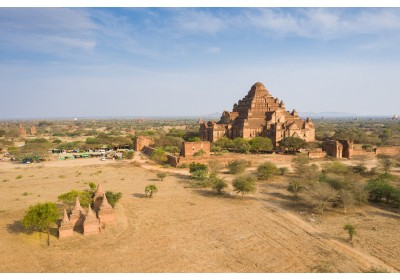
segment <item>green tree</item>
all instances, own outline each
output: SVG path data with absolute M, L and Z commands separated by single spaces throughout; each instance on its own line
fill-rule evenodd
M 250 152 L 250 146 L 249 142 L 245 139 L 240 137 L 236 137 L 232 142 L 232 148 L 241 153 L 246 153 L 246 154 Z
M 115 193 L 111 191 L 106 191 L 106 193 L 105 193 L 108 203 L 114 208 L 116 204 L 122 197 L 122 193 L 120 192 Z
M 382 198 L 385 198 L 387 203 L 389 203 L 391 199 L 395 196 L 395 188 L 390 184 L 388 180 L 382 177 L 379 177 L 368 181 L 366 188 L 369 193 L 369 199 L 372 201 L 376 202 L 380 202 Z
M 58 201 L 59 201 L 65 204 L 70 207 L 72 207 L 75 203 L 77 197 L 79 198 L 80 204 L 84 207 L 88 207 L 92 202 L 92 197 L 94 190 L 88 190 L 80 191 L 76 190 L 72 190 L 69 192 L 65 193 L 58 196 Z
M 209 179 L 211 180 L 211 184 L 212 188 L 216 190 L 220 195 L 224 189 L 228 186 L 225 180 L 224 179 L 215 177 L 216 178 Z
M 208 166 L 211 174 L 215 174 L 216 175 L 220 170 L 224 168 L 224 165 L 220 162 L 222 161 L 216 160 L 211 160 L 208 162 Z
M 346 224 L 343 228 L 349 235 L 350 242 L 351 240 L 352 242 L 354 237 L 357 233 L 356 228 L 355 226 L 350 224 Z
M 278 168 L 274 163 L 270 162 L 266 162 L 262 164 L 257 168 L 257 176 L 259 180 L 267 180 L 279 174 L 279 172 Z
M 238 174 L 243 173 L 248 165 L 248 163 L 246 160 L 240 159 L 236 159 L 238 160 L 229 161 L 227 165 L 226 166 L 231 174 Z
M 151 156 L 151 159 L 157 162 L 162 163 L 168 160 L 167 155 L 165 151 L 161 148 L 156 148 L 158 149 L 155 149 Z
M 250 147 L 251 150 L 257 152 L 255 153 L 259 153 L 261 151 L 272 151 L 273 149 L 273 145 L 272 140 L 266 137 L 254 137 L 249 141 Z
M 22 220 L 22 223 L 26 229 L 36 231 L 43 232 L 41 231 L 46 231 L 48 236 L 47 243 L 50 247 L 50 234 L 51 226 L 57 221 L 59 217 L 59 213 L 57 207 L 55 203 L 48 202 L 46 203 L 39 203 L 35 205 L 30 206 L 28 210 Z
M 280 141 L 279 142 L 279 146 L 290 151 L 292 151 L 294 152 L 302 148 L 308 147 L 307 146 L 307 142 L 300 138 L 296 137 L 286 137 Z
M 152 194 L 158 192 L 158 189 L 156 185 L 152 184 L 145 187 L 145 195 L 151 198 L 154 195 Z
M 386 174 L 390 173 L 391 167 L 392 169 L 393 163 L 391 157 L 386 155 L 378 155 L 379 165 L 380 169 Z
M 158 173 L 157 172 L 157 176 L 162 182 L 163 180 L 167 175 L 166 173 L 162 172 Z
M 235 192 L 240 193 L 242 193 L 242 200 L 244 195 L 245 194 L 249 193 L 253 193 L 257 190 L 256 189 L 255 185 L 256 179 L 254 176 L 248 175 L 243 175 L 234 179 L 232 183 L 233 187 Z

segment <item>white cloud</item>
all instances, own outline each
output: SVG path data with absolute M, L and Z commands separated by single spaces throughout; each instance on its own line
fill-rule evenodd
M 212 13 L 201 10 L 189 9 L 180 9 L 176 17 L 175 16 L 175 21 L 178 27 L 182 30 L 192 32 L 202 32 L 207 33 L 214 34 L 222 30 L 227 27 L 225 19 L 221 15 L 217 15 Z

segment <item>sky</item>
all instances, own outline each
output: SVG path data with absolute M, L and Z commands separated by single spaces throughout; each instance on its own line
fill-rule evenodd
M 295 109 L 300 112 L 343 112 L 364 115 L 388 116 L 400 113 L 400 8 L 225 8 L 0 8 L 0 118 L 32 118 L 126 116 L 198 116 L 232 109 L 234 103 L 245 96 L 255 82 L 262 82 L 273 96 L 285 102 L 287 110 Z

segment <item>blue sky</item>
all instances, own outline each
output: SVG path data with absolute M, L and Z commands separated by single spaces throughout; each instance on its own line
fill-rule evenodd
M 246 95 L 252 84 L 258 81 L 263 82 L 272 95 L 284 101 L 288 110 L 295 108 L 301 112 L 317 112 L 332 111 L 353 113 L 363 115 L 387 115 L 400 114 L 400 8 L 113 8 L 109 9 L 89 8 L 0 8 L 0 93 L 1 101 L 0 118 L 110 116 L 175 116 L 200 115 L 232 109 L 233 104 Z

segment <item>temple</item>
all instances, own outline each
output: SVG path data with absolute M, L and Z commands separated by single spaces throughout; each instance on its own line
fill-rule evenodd
M 231 139 L 239 137 L 248 139 L 253 138 L 258 136 L 270 138 L 275 146 L 279 145 L 279 141 L 286 137 L 298 137 L 308 142 L 315 141 L 315 128 L 313 123 L 309 117 L 305 120 L 301 120 L 295 109 L 292 112 L 286 111 L 284 102 L 272 96 L 261 82 L 257 82 L 251 88 L 247 95 L 236 104 L 234 104 L 232 112 L 224 111 L 219 121 L 200 122 L 200 136 L 203 141 L 207 141 L 214 142 L 225 136 Z

